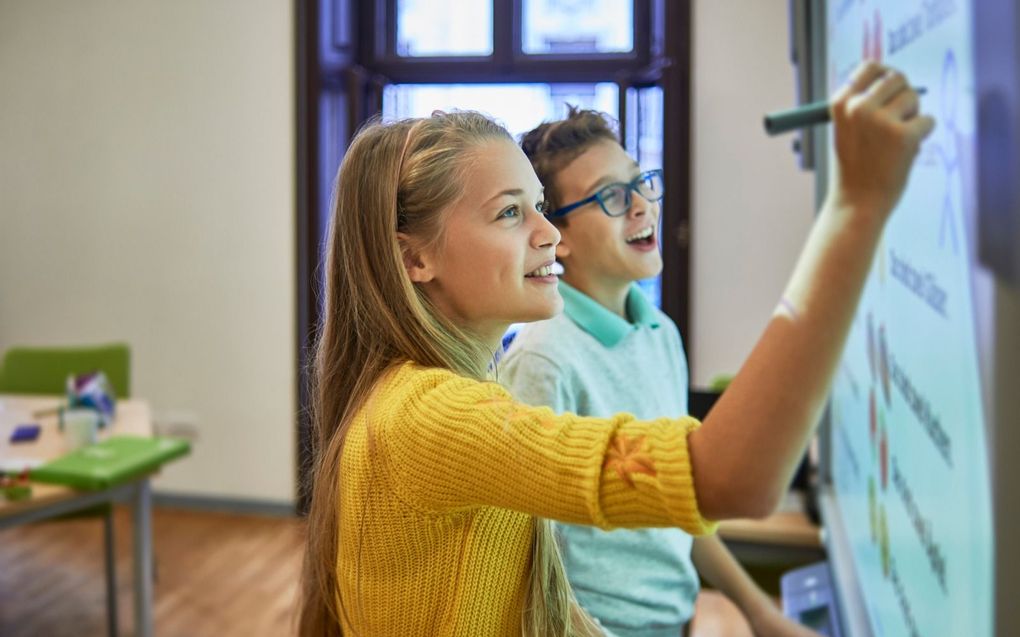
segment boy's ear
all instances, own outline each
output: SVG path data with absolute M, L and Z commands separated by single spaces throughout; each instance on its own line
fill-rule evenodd
M 404 266 L 410 279 L 414 283 L 425 283 L 431 281 L 435 275 L 432 268 L 430 259 L 419 249 L 415 246 L 415 242 L 405 233 L 398 232 L 397 236 L 402 255 Z
M 562 259 L 570 256 L 571 252 L 570 245 L 561 234 L 561 241 L 557 245 L 555 249 L 555 255 L 558 260 L 562 260 Z

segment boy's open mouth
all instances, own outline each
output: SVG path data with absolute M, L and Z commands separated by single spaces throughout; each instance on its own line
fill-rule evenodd
M 639 246 L 649 246 L 655 243 L 654 229 L 651 225 L 625 238 L 626 243 Z

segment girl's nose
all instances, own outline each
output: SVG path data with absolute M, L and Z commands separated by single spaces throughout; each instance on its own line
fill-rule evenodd
M 536 211 L 534 217 L 537 221 L 532 233 L 533 247 L 538 248 L 555 248 L 559 243 L 561 239 L 561 235 L 557 227 L 543 214 Z

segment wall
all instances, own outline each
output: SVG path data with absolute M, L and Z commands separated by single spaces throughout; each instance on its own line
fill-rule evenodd
M 263 1 L 90 2 L 0 0 L 0 349 L 16 344 L 57 344 L 126 340 L 133 349 L 133 393 L 150 401 L 158 421 L 194 423 L 199 436 L 190 457 L 169 467 L 155 483 L 158 490 L 193 495 L 291 502 L 294 494 L 294 201 L 293 22 L 291 2 Z
M 124 339 L 134 347 L 134 394 L 149 399 L 160 422 L 195 421 L 199 435 L 192 457 L 165 470 L 156 487 L 169 492 L 289 501 L 293 494 L 294 353 L 293 348 L 293 56 L 291 4 L 272 0 L 156 3 L 74 2 L 0 0 L 0 317 L 0 349 L 16 343 L 72 343 Z M 788 55 L 787 3 L 783 0 L 733 3 L 694 2 L 692 280 L 694 316 L 690 341 L 694 385 L 705 385 L 715 374 L 736 372 L 764 326 L 781 293 L 812 219 L 812 181 L 789 151 L 790 137 L 770 139 L 761 131 L 761 114 L 794 101 L 794 81 Z
M 791 106 L 796 98 L 794 72 L 789 55 L 788 1 L 782 0 L 723 2 L 696 0 L 693 7 L 692 78 L 692 337 L 685 342 L 692 358 L 692 386 L 705 386 L 716 374 L 736 372 L 762 332 L 781 295 L 809 229 L 813 214 L 813 174 L 800 171 L 790 147 L 793 137 L 767 138 L 760 123 L 765 112 Z

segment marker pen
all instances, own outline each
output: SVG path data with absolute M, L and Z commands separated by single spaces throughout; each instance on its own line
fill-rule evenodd
M 830 102 L 824 100 L 803 105 L 792 109 L 774 112 L 764 115 L 764 125 L 766 132 L 770 135 L 778 135 L 792 130 L 829 122 L 831 118 Z M 925 95 L 926 89 L 922 87 L 914 89 L 920 95 Z

